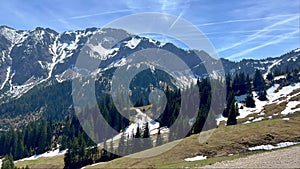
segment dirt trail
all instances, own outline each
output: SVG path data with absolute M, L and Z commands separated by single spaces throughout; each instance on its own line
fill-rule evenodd
M 243 158 L 236 159 L 231 161 L 228 161 L 218 162 L 214 164 L 205 166 L 200 168 L 300 168 L 300 146 L 296 146 L 294 147 L 288 148 L 280 150 L 278 150 L 270 152 L 266 152 L 253 155 Z

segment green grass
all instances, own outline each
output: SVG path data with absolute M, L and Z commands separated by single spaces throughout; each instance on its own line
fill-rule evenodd
M 30 167 L 28 168 L 43 168 L 58 169 L 62 169 L 64 166 L 64 159 L 63 161 L 64 156 L 62 155 L 60 156 L 59 156 L 48 158 L 39 158 L 35 160 L 22 161 L 15 163 L 15 166 L 20 167 L 25 167 L 26 165 Z
M 207 140 L 202 143 L 199 142 L 199 134 L 188 137 L 180 141 L 176 146 L 165 152 L 156 156 L 145 158 L 135 158 L 125 157 L 92 167 L 90 168 L 165 168 L 176 168 L 184 166 L 190 167 L 194 167 L 195 165 L 200 166 L 214 163 L 218 161 L 228 160 L 243 157 L 251 154 L 254 152 L 247 152 L 248 147 L 265 144 L 274 144 L 286 141 L 300 141 L 300 113 L 296 113 L 292 115 L 289 115 L 290 119 L 288 122 L 281 119 L 274 119 L 248 124 L 247 125 L 241 124 L 230 126 L 226 126 L 222 125 L 217 128 Z M 208 159 L 194 162 L 184 162 L 185 158 L 197 156 L 200 155 L 208 156 Z M 157 148 L 163 149 L 170 145 L 167 144 Z M 151 153 L 151 150 L 140 153 Z M 228 156 L 228 154 L 236 154 L 232 156 Z M 204 136 L 208 132 L 203 132 Z
M 237 154 L 230 156 L 228 156 L 214 157 L 203 160 L 196 161 L 190 162 L 184 162 L 174 163 L 162 164 L 155 166 L 158 168 L 187 168 L 185 167 L 191 168 L 195 168 L 203 166 L 211 165 L 217 162 L 234 160 L 239 158 L 243 158 L 249 156 L 260 153 L 267 152 L 262 150 L 261 151 L 257 151 L 247 152 Z M 275 151 L 277 150 L 290 148 L 296 146 L 300 146 L 299 144 L 297 145 L 295 145 L 283 148 L 271 150 L 271 151 Z M 268 152 L 270 152 L 269 150 Z
M 132 158 L 132 156 L 119 158 L 112 161 L 87 168 L 171 168 L 194 167 L 212 164 L 219 161 L 230 160 L 247 156 L 258 152 L 251 152 L 245 151 L 250 147 L 265 144 L 274 144 L 286 141 L 300 141 L 300 113 L 298 112 L 287 116 L 291 119 L 289 121 L 285 121 L 279 118 L 252 123 L 246 125 L 242 124 L 231 126 L 227 126 L 221 125 L 212 132 L 202 132 L 202 136 L 211 135 L 208 139 L 203 142 L 199 142 L 199 134 L 193 135 L 184 139 L 162 145 L 162 146 L 147 150 L 133 155 L 138 156 L 145 155 L 165 149 L 166 151 L 156 156 L 144 158 Z M 19 162 L 15 165 L 19 167 L 24 167 L 27 165 L 31 168 L 63 168 L 63 156 L 51 158 L 40 158 L 36 160 Z M 199 155 L 208 156 L 208 159 L 199 161 L 189 162 L 184 161 L 185 158 L 193 157 Z M 232 156 L 228 156 L 228 154 L 235 154 Z M 176 144 L 173 148 L 172 146 Z

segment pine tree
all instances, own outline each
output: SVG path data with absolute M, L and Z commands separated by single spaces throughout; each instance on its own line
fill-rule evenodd
M 267 74 L 266 79 L 270 81 L 272 81 L 274 78 L 272 73 L 271 72 Z
M 41 124 L 40 130 L 39 132 L 38 147 L 37 153 L 39 154 L 44 152 L 47 148 L 46 145 L 47 147 L 47 125 L 45 120 L 43 120 Z
M 230 91 L 227 98 L 227 104 L 225 110 L 224 110 L 222 115 L 225 117 L 228 117 L 229 112 L 229 108 L 230 108 L 232 102 L 236 102 L 234 92 Z
M 11 154 L 10 155 L 6 155 L 3 160 L 2 167 L 4 169 L 15 169 L 14 163 L 13 162 L 13 158 Z
M 253 81 L 254 90 L 261 90 L 265 89 L 265 83 L 264 78 L 263 78 L 261 73 L 259 69 L 256 69 L 254 76 Z
M 150 134 L 148 122 L 146 122 L 143 134 L 143 141 L 144 149 L 148 149 L 153 147 L 152 140 L 150 136 Z
M 258 99 L 262 101 L 264 101 L 268 100 L 266 90 L 261 91 L 259 92 L 259 96 Z
M 227 125 L 233 125 L 237 124 L 237 122 L 236 117 L 238 113 L 237 111 L 236 104 L 233 102 L 232 102 L 230 107 L 227 121 Z
M 143 143 L 141 137 L 142 139 L 141 134 L 141 133 L 139 125 L 138 124 L 135 135 L 134 136 L 134 148 L 133 153 L 141 151 L 143 148 Z
M 255 101 L 254 101 L 252 93 L 248 93 L 245 101 L 245 106 L 248 107 L 253 108 L 257 105 L 255 105 Z
M 130 137 L 129 133 L 127 137 L 126 148 L 126 154 L 132 154 L 134 146 L 133 148 L 134 145 L 133 144 L 133 139 L 134 138 Z

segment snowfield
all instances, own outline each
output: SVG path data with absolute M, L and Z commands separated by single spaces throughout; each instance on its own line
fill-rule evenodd
M 300 104 L 300 100 L 298 101 L 288 101 L 293 97 L 299 95 L 299 93 L 294 94 L 290 95 L 295 89 L 299 89 L 300 87 L 300 83 L 293 84 L 292 85 L 282 87 L 279 91 L 278 88 L 280 87 L 279 84 L 276 84 L 271 87 L 266 91 L 267 95 L 268 101 L 261 101 L 258 99 L 258 95 L 254 90 L 253 93 L 253 98 L 255 101 L 256 107 L 254 108 L 246 108 L 243 102 L 245 101 L 246 95 L 236 96 L 235 98 L 238 104 L 239 110 L 240 115 L 236 118 L 238 119 L 242 119 L 252 114 L 257 114 L 261 116 L 265 115 L 264 111 L 264 106 L 272 104 L 279 104 L 283 102 L 287 102 L 287 104 L 285 108 L 282 112 L 279 112 L 272 115 L 274 116 L 278 116 L 279 114 L 284 115 L 295 113 L 295 112 L 300 111 L 300 108 L 296 108 L 296 106 Z M 257 122 L 262 120 L 266 118 L 262 117 L 257 117 L 259 118 L 250 117 L 248 121 L 247 121 L 242 124 L 248 124 L 252 122 Z M 221 116 L 223 115 L 217 115 L 219 116 L 216 118 L 218 126 L 221 121 L 226 121 L 227 119 L 228 118 Z M 269 115 L 267 119 L 272 119 L 273 117 Z M 286 98 L 284 99 L 280 101 L 280 98 Z M 243 107 L 243 109 L 240 108 Z

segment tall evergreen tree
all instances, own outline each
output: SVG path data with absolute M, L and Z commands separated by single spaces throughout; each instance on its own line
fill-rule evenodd
M 144 138 L 143 141 L 144 149 L 148 149 L 153 147 L 152 141 L 150 135 L 149 126 L 147 121 L 144 128 L 143 137 Z
M 264 101 L 268 100 L 266 90 L 261 90 L 263 91 L 260 91 L 258 95 L 259 95 L 258 99 L 262 101 Z
M 260 70 L 258 69 L 257 68 L 254 75 L 253 82 L 254 90 L 261 90 L 265 89 L 265 82 Z
M 235 103 L 236 102 L 234 92 L 232 91 L 230 91 L 227 98 L 227 101 L 225 110 L 224 110 L 222 115 L 225 117 L 228 117 L 230 107 L 233 101 Z
M 233 102 L 232 101 L 229 111 L 229 113 L 227 121 L 227 125 L 233 125 L 237 124 L 237 120 L 236 118 L 238 114 L 237 110 L 239 109 L 236 108 L 236 104 Z
M 256 105 L 255 106 L 255 101 L 254 101 L 252 93 L 248 93 L 246 97 L 245 104 L 246 107 L 254 108 Z
M 15 169 L 14 163 L 13 162 L 13 158 L 11 154 L 10 155 L 6 155 L 3 160 L 2 164 L 2 168 L 5 169 Z M 1 165 L 0 167 L 1 169 Z
M 143 148 L 143 143 L 141 137 L 142 139 L 142 137 L 139 125 L 138 124 L 135 135 L 134 136 L 134 140 L 133 138 L 134 142 L 134 153 L 137 152 L 141 151 Z
M 270 81 L 272 81 L 274 78 L 272 73 L 271 72 L 267 74 L 266 79 Z

